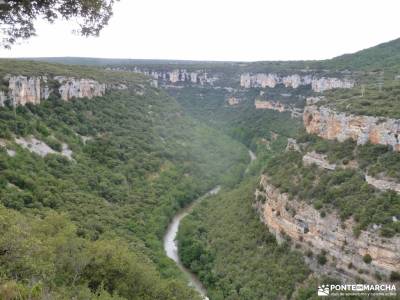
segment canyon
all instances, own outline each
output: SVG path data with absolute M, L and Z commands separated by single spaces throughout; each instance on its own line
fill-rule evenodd
M 377 274 L 389 277 L 392 272 L 400 272 L 400 237 L 386 238 L 380 236 L 376 230 L 377 226 L 372 226 L 367 230 L 362 231 L 358 237 L 353 234 L 354 220 L 350 219 L 342 222 L 339 216 L 334 212 L 322 216 L 320 212 L 304 201 L 297 199 L 290 199 L 286 193 L 281 193 L 278 188 L 271 185 L 266 175 L 262 175 L 258 188 L 255 193 L 256 201 L 255 206 L 263 223 L 267 225 L 270 232 L 274 234 L 280 242 L 289 238 L 296 244 L 300 245 L 304 252 L 311 251 L 315 255 L 323 252 L 329 261 L 322 266 L 316 263 L 309 257 L 305 257 L 310 267 L 316 271 L 331 275 L 338 275 L 342 278 L 352 278 L 359 277 L 369 282 L 375 282 Z M 365 260 L 366 255 L 373 259 L 369 262 Z
M 110 70 L 135 72 L 146 75 L 154 79 L 154 85 L 163 84 L 163 85 L 170 84 L 197 84 L 202 86 L 206 85 L 215 86 L 218 81 L 224 77 L 233 79 L 232 83 L 237 82 L 239 86 L 245 89 L 254 88 L 274 88 L 278 85 L 281 84 L 288 88 L 296 89 L 302 86 L 309 85 L 314 92 L 321 93 L 327 90 L 338 88 L 352 88 L 355 84 L 355 80 L 347 76 L 342 78 L 319 76 L 306 73 L 302 74 L 295 73 L 288 75 L 281 75 L 274 73 L 257 73 L 253 74 L 249 73 L 237 73 L 227 77 L 225 73 L 212 70 L 189 70 L 182 68 L 174 68 L 170 69 L 160 68 L 153 68 L 149 66 L 136 66 L 134 68 L 120 67 L 107 68 Z
M 355 115 L 349 114 L 342 112 L 338 112 L 328 107 L 312 105 L 309 105 L 304 108 L 303 120 L 306 131 L 311 134 L 315 134 L 323 138 L 332 140 L 336 139 L 341 142 L 347 139 L 353 139 L 359 144 L 364 144 L 368 142 L 375 144 L 387 145 L 392 147 L 394 151 L 400 151 L 400 143 L 399 139 L 400 129 L 400 120 L 387 118 L 383 118 L 371 116 Z

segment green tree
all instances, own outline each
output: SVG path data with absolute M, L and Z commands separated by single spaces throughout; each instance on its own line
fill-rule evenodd
M 3 34 L 3 39 L 1 43 L 3 47 L 10 48 L 13 44 L 19 40 L 29 38 L 35 34 L 35 30 L 34 21 L 39 17 L 43 18 L 51 23 L 57 19 L 62 18 L 67 20 L 72 19 L 77 19 L 79 26 L 78 32 L 84 36 L 98 35 L 103 28 L 108 22 L 112 14 L 112 6 L 116 0 L 57 0 L 53 1 L 43 0 L 21 1 L 9 0 L 5 0 L 3 4 L 0 4 L 0 18 L 1 30 Z

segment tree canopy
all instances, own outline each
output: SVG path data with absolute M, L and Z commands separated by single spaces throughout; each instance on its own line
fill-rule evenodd
M 4 48 L 9 48 L 19 40 L 28 39 L 36 34 L 34 22 L 38 17 L 42 18 L 52 23 L 56 20 L 61 18 L 67 20 L 76 19 L 79 27 L 75 31 L 84 36 L 97 36 L 109 20 L 112 15 L 112 7 L 116 0 L 28 0 L 6 0 L 0 2 L 0 29 L 2 36 L 0 43 Z

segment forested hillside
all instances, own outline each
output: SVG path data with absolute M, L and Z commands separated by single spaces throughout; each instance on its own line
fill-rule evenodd
M 254 99 L 257 95 L 257 91 L 250 91 L 243 94 L 243 101 L 237 106 L 228 106 L 226 100 L 231 94 L 225 90 L 208 88 L 196 88 L 192 87 L 175 90 L 169 90 L 169 93 L 176 98 L 188 114 L 239 141 L 255 151 L 261 138 L 271 141 L 275 133 L 282 137 L 290 137 L 295 135 L 300 125 L 300 120 L 291 118 L 290 112 L 279 113 L 269 110 L 256 110 L 254 106 Z
M 195 299 L 198 295 L 188 287 L 175 266 L 163 253 L 161 239 L 169 220 L 175 211 L 218 183 L 232 186 L 247 164 L 248 158 L 245 147 L 231 139 L 187 116 L 173 99 L 160 90 L 152 88 L 141 75 L 108 72 L 82 67 L 64 67 L 60 65 L 9 61 L 0 61 L 2 73 L 43 74 L 52 71 L 52 75 L 91 76 L 99 80 L 129 83 L 129 89 L 122 91 L 110 91 L 103 97 L 62 101 L 55 94 L 41 104 L 0 108 L 1 143 L 0 160 L 0 200 L 2 204 L 0 212 L 1 227 L 0 250 L 0 296 L 7 299 L 75 298 L 80 299 Z M 16 139 L 24 138 L 29 142 L 33 137 L 49 146 L 53 151 L 43 157 L 16 143 Z M 72 152 L 71 160 L 61 154 L 65 143 Z

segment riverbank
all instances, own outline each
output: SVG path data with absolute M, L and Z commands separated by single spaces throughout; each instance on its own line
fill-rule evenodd
M 187 215 L 191 213 L 194 207 L 207 197 L 218 194 L 221 188 L 220 186 L 216 186 L 205 194 L 195 200 L 189 205 L 179 211 L 174 217 L 168 227 L 163 239 L 163 244 L 166 255 L 174 261 L 178 267 L 185 275 L 189 281 L 189 285 L 194 287 L 204 299 L 208 299 L 207 294 L 207 290 L 195 274 L 185 267 L 182 263 L 179 257 L 178 248 L 176 238 L 179 228 L 180 223 Z M 248 151 L 250 158 L 250 163 L 256 159 L 256 155 L 250 150 Z M 247 167 L 246 172 L 249 171 Z

